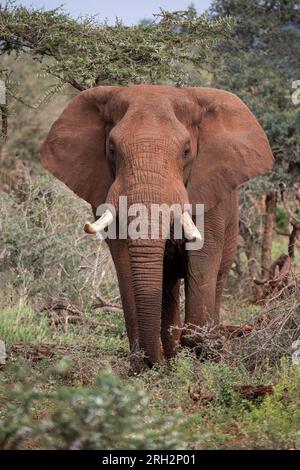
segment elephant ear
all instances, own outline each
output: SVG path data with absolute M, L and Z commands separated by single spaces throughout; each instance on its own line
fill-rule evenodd
M 200 108 L 201 121 L 199 127 L 198 153 L 190 169 L 187 187 L 190 204 L 203 203 L 206 211 L 213 207 L 224 198 L 226 194 L 247 180 L 256 176 L 264 174 L 272 168 L 274 160 L 266 134 L 248 107 L 235 94 L 212 88 L 187 88 L 188 92 Z
M 78 195 L 95 207 L 105 201 L 107 193 L 113 180 L 105 154 L 105 128 L 106 124 L 104 119 L 105 107 L 118 87 L 97 87 L 82 92 L 73 99 L 54 123 L 42 147 L 41 156 L 43 166 L 64 183 Z

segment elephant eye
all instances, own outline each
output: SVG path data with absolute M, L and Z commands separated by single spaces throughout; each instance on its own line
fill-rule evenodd
M 184 158 L 187 158 L 190 154 L 190 150 L 191 152 L 190 147 L 186 147 L 184 150 L 183 154 Z
M 109 144 L 109 150 L 108 148 L 109 152 L 109 156 L 111 157 L 114 157 L 115 155 L 115 148 L 113 144 L 111 144 L 113 143 Z

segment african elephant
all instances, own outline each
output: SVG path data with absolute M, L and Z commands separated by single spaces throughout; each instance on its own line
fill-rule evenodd
M 116 207 L 120 195 L 127 196 L 129 204 L 141 202 L 149 206 L 153 203 L 181 204 L 190 203 L 194 209 L 195 203 L 203 203 L 205 208 L 204 243 L 202 249 L 186 251 L 184 240 L 159 239 L 108 239 L 107 242 L 116 268 L 128 336 L 131 350 L 143 350 L 146 362 L 151 365 L 175 354 L 178 341 L 183 345 L 189 345 L 189 339 L 181 328 L 170 330 L 171 326 L 180 326 L 179 295 L 180 279 L 185 281 L 185 324 L 194 327 L 218 323 L 222 291 L 235 254 L 238 230 L 237 186 L 249 179 L 265 173 L 273 167 L 273 156 L 265 133 L 247 106 L 235 95 L 219 89 L 194 87 L 179 88 L 162 85 L 133 85 L 128 87 L 102 86 L 86 90 L 74 97 L 52 127 L 42 147 L 42 162 L 46 168 L 92 206 L 94 215 L 99 204 L 106 202 Z M 101 230 L 109 223 L 102 220 Z

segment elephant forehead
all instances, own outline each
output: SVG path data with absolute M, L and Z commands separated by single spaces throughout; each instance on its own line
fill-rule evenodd
M 110 141 L 117 145 L 124 154 L 134 155 L 138 152 L 148 154 L 160 153 L 162 154 L 175 152 L 182 146 L 182 142 L 188 139 L 189 135 L 185 127 L 176 117 L 173 112 L 165 114 L 155 114 L 147 108 L 130 108 L 121 119 L 117 120 L 110 131 L 109 137 Z
M 164 85 L 133 85 L 126 87 L 120 87 L 120 88 L 111 101 L 112 109 L 116 110 L 120 109 L 124 112 L 134 112 L 142 117 L 146 115 L 149 119 L 151 116 L 163 119 L 169 119 L 173 116 L 182 114 L 182 118 L 193 103 L 189 96 L 185 91 L 185 89 L 180 89 L 172 86 Z
M 177 88 L 173 86 L 165 85 L 147 85 L 141 84 L 139 85 L 133 85 L 125 87 L 120 87 L 119 93 L 124 99 L 128 99 L 129 101 L 138 99 L 143 97 L 151 100 L 151 99 L 155 100 L 155 98 L 177 97 L 183 94 L 181 89 Z

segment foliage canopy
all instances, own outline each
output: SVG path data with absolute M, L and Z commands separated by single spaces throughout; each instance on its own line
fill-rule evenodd
M 101 22 L 95 17 L 84 17 L 74 20 L 60 8 L 48 11 L 27 9 L 24 7 L 9 5 L 0 9 L 0 29 L 1 55 L 12 51 L 25 52 L 31 55 L 35 60 L 44 61 L 44 71 L 52 75 L 60 82 L 70 84 L 79 90 L 98 85 L 138 83 L 146 81 L 152 83 L 170 81 L 179 85 L 188 81 L 182 64 L 189 62 L 199 64 L 207 59 L 212 43 L 223 38 L 230 27 L 231 22 L 227 17 L 212 19 L 197 15 L 193 8 L 172 13 L 161 10 L 154 18 L 153 22 L 142 22 L 135 26 L 126 26 L 119 20 L 113 27 Z

